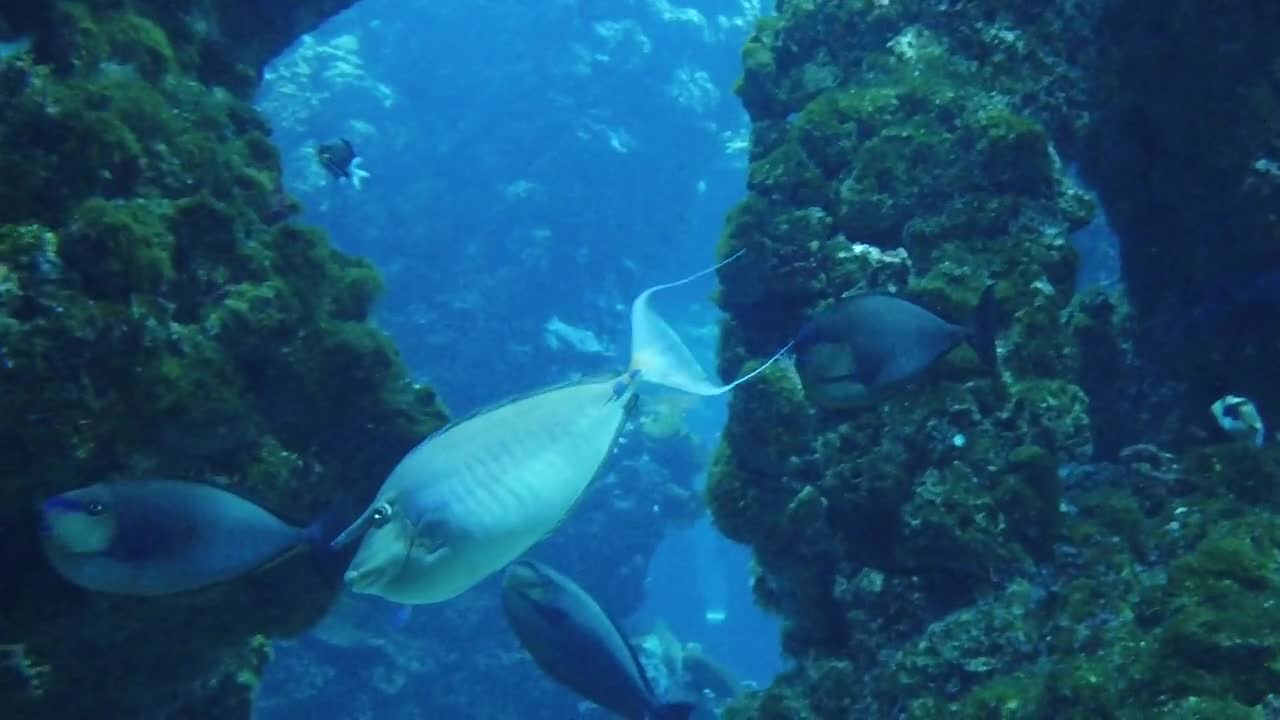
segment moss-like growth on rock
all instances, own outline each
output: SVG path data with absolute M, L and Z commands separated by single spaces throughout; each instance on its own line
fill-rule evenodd
M 1269 60 L 1239 70 L 1247 90 L 1230 112 L 1197 107 L 1134 106 L 1135 98 L 1179 96 L 1198 85 L 1204 67 L 1161 86 L 1147 48 L 1171 51 L 1202 13 L 1214 13 L 1207 37 L 1217 44 L 1250 16 L 1238 58 L 1270 59 L 1258 38 L 1280 26 L 1280 10 L 1181 8 L 1172 20 L 1142 3 L 1001 2 L 946 6 L 851 0 L 828 3 L 784 2 L 747 43 L 739 92 L 754 122 L 748 196 L 728 217 L 719 253 L 748 252 L 722 271 L 718 301 L 728 314 L 720 347 L 720 373 L 735 376 L 847 291 L 886 290 L 901 293 L 953 321 L 964 321 L 982 287 L 995 282 L 1000 322 L 1000 374 L 989 374 L 967 349 L 952 353 L 914 383 L 837 414 L 806 406 L 780 367 L 735 400 L 707 491 L 719 527 L 756 551 L 758 600 L 784 617 L 783 644 L 798 666 L 729 710 L 735 718 L 877 717 L 1040 718 L 1255 717 L 1278 686 L 1275 616 L 1268 604 L 1276 578 L 1276 451 L 1239 444 L 1210 445 L 1208 404 L 1227 388 L 1243 387 L 1268 402 L 1274 387 L 1269 339 L 1247 334 L 1241 347 L 1219 342 L 1162 358 L 1133 339 L 1147 330 L 1154 305 L 1190 291 L 1181 280 L 1164 286 L 1165 246 L 1176 246 L 1181 279 L 1246 258 L 1267 258 L 1266 204 L 1255 199 L 1268 180 L 1252 176 L 1266 136 L 1256 121 L 1274 91 Z M 1061 161 L 1102 136 L 1124 147 L 1092 153 L 1094 170 L 1110 175 L 1102 200 L 1125 203 L 1120 229 L 1158 242 L 1134 242 L 1126 258 L 1141 261 L 1149 295 L 1131 306 L 1124 296 L 1101 290 L 1076 297 L 1078 262 L 1069 235 L 1089 222 L 1095 205 Z M 1198 266 L 1193 259 L 1218 252 L 1209 232 L 1146 232 L 1191 217 L 1227 217 L 1239 199 L 1199 204 L 1185 186 L 1221 178 L 1205 195 L 1218 201 L 1249 183 L 1251 239 Z M 1198 117 L 1249 119 L 1221 159 L 1211 143 L 1167 150 L 1178 133 L 1156 137 L 1160 160 L 1132 136 L 1133 126 L 1180 127 Z M 1178 182 L 1144 193 L 1153 166 L 1190 156 L 1193 162 L 1171 171 Z M 1098 28 L 1144 41 L 1094 50 L 1082 39 Z M 1148 435 L 1201 442 L 1178 457 L 1140 443 Z M 1091 86 L 1081 71 L 1127 60 L 1132 66 Z M 1171 400 L 1164 389 L 1171 366 L 1192 385 L 1185 397 Z M 1091 117 L 1092 90 L 1122 91 L 1100 99 L 1115 115 Z M 1119 464 L 1086 464 L 1096 453 Z M 1148 224 L 1160 206 L 1178 209 Z M 1171 35 L 1148 32 L 1167 23 Z
M 218 482 L 299 525 L 336 502 L 358 503 L 373 491 L 402 453 L 444 422 L 445 414 L 431 389 L 412 384 L 386 336 L 364 322 L 382 283 L 369 263 L 337 253 L 320 232 L 287 221 L 293 205 L 281 188 L 279 159 L 247 98 L 201 83 L 214 64 L 231 69 L 261 50 L 238 57 L 229 46 L 217 52 L 191 29 L 201 8 L 228 31 L 235 4 L 50 2 L 0 10 L 0 22 L 34 35 L 32 52 L 0 60 L 0 174 L 0 317 L 0 412 L 13 420 L 0 431 L 0 523 L 8 530 L 0 636 L 21 650 L 16 683 L 9 683 L 7 653 L 0 693 L 6 717 L 156 717 L 248 718 L 257 677 L 269 655 L 267 637 L 299 633 L 324 612 L 339 582 L 304 553 L 223 586 L 173 597 L 142 599 L 98 595 L 74 588 L 53 573 L 39 550 L 34 504 L 49 495 L 100 480 L 155 476 Z M 295 15 L 339 3 L 290 3 Z M 251 65 L 241 75 L 248 90 L 258 69 Z

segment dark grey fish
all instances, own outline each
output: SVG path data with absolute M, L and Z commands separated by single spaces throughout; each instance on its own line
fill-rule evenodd
M 232 493 L 206 484 L 167 480 L 144 480 L 94 484 L 49 498 L 40 505 L 43 548 L 52 566 L 70 582 L 91 590 L 128 595 L 149 596 L 175 593 L 204 587 L 243 575 L 303 544 L 320 541 L 318 529 L 291 526 L 264 509 Z
M 332 177 L 337 180 L 349 180 L 357 190 L 361 188 L 363 180 L 369 177 L 370 173 L 360 168 L 361 159 L 356 152 L 351 142 L 344 138 L 321 144 L 316 148 L 316 157 L 322 168 Z
M 330 142 L 320 144 L 316 149 L 317 158 L 321 165 L 330 175 L 336 179 L 340 178 L 349 179 L 351 166 L 357 156 L 353 146 L 347 139 L 341 138 Z
M 795 342 L 796 366 L 807 395 L 816 405 L 835 409 L 858 404 L 872 397 L 878 390 L 910 381 L 959 344 L 967 342 L 987 367 L 996 368 L 994 285 L 988 285 L 984 290 L 967 325 L 952 324 L 913 302 L 890 294 L 869 293 L 850 296 L 813 318 L 801 331 Z
M 635 652 L 617 625 L 580 586 L 547 566 L 531 561 L 520 561 L 510 566 L 504 576 L 502 598 L 504 611 L 514 632 L 540 668 L 554 680 L 594 703 L 629 720 L 687 720 L 696 707 L 690 703 L 664 703 L 659 701 Z

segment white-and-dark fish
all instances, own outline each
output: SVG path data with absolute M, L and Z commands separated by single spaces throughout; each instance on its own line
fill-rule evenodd
M 961 343 L 968 343 L 986 366 L 996 368 L 994 285 L 984 289 L 968 325 L 952 324 L 913 302 L 890 294 L 869 293 L 850 296 L 813 318 L 801 331 L 794 344 L 797 370 L 808 398 L 817 405 L 831 409 L 854 406 L 873 398 L 879 390 L 905 383 L 916 377 Z
M 511 629 L 540 668 L 554 680 L 594 703 L 629 720 L 685 720 L 695 710 L 695 704 L 682 702 L 667 703 L 660 701 L 633 648 L 617 624 L 588 593 L 570 579 L 542 564 L 525 560 L 511 565 L 503 577 L 502 605 Z
M 362 160 L 356 152 L 351 142 L 345 138 L 340 138 L 331 142 L 323 143 L 316 147 L 316 157 L 322 168 L 337 180 L 349 180 L 355 189 L 361 189 L 363 180 L 369 177 L 370 173 L 360 168 Z
M 350 589 L 407 604 L 435 603 L 453 598 L 512 561 L 553 530 L 568 515 L 608 457 L 629 414 L 639 381 L 654 383 L 705 396 L 724 392 L 743 380 L 720 387 L 712 384 L 673 330 L 646 304 L 653 291 L 678 285 L 710 272 L 713 268 L 680 281 L 648 289 L 637 298 L 632 309 L 632 368 L 617 378 L 577 382 L 544 390 L 503 404 L 452 425 L 414 448 L 393 470 L 366 511 L 333 542 L 337 547 L 360 539 L 361 544 L 345 576 Z
M 40 505 L 43 548 L 52 566 L 69 581 L 87 589 L 110 593 L 141 596 L 163 595 L 202 588 L 246 574 L 301 545 L 320 541 L 318 529 L 291 526 L 257 505 L 230 492 L 206 484 L 171 480 L 139 480 L 96 484 L 51 497 Z
M 1264 446 L 1266 435 L 1265 425 L 1258 410 L 1252 401 L 1246 398 L 1233 395 L 1227 395 L 1212 403 L 1210 410 L 1220 428 L 1233 438 L 1247 442 L 1259 447 Z

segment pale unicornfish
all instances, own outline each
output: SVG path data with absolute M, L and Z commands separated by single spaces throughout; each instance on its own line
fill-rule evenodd
M 72 583 L 91 590 L 127 595 L 154 596 L 193 590 L 235 578 L 253 570 L 299 546 L 319 540 L 316 529 L 291 526 L 254 503 L 212 485 L 172 480 L 139 480 L 95 484 L 51 497 L 40 505 L 42 541 L 45 552 L 53 568 Z
M 995 307 L 992 285 L 984 289 L 967 325 L 954 324 L 903 298 L 881 293 L 858 294 L 843 299 L 811 320 L 801 331 L 795 342 L 796 367 L 808 398 L 817 405 L 829 408 L 842 408 L 865 402 L 883 388 L 908 382 L 961 343 L 967 342 L 987 367 L 996 368 L 995 329 Z
M 634 403 L 637 378 L 698 394 L 717 394 L 733 386 L 714 387 L 669 326 L 647 308 L 647 298 L 654 290 L 681 284 L 712 270 L 643 292 L 633 305 L 633 353 L 630 371 L 616 378 L 578 382 L 545 390 L 497 406 L 448 427 L 414 448 L 392 471 L 365 512 L 333 542 L 336 548 L 361 538 L 361 544 L 345 576 L 350 589 L 409 605 L 442 602 L 458 595 L 517 558 L 554 529 L 568 515 L 608 457 Z
M 333 542 L 337 547 L 364 536 L 345 577 L 350 589 L 406 604 L 433 603 L 451 599 L 509 563 L 554 529 L 569 513 L 606 460 L 634 402 L 634 384 L 623 378 L 562 385 L 502 404 L 442 430 L 415 448 L 395 467 L 364 514 Z
M 530 561 L 520 561 L 510 566 L 504 576 L 502 595 L 503 608 L 512 630 L 540 668 L 554 680 L 594 703 L 628 720 L 684 720 L 696 709 L 693 704 L 681 702 L 665 703 L 659 700 L 634 649 L 618 626 L 590 595 L 570 579 L 544 565 Z

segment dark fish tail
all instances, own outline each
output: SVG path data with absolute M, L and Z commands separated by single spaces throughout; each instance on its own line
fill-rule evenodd
M 661 704 L 654 706 L 648 713 L 646 720 L 687 720 L 696 709 L 696 704 L 685 702 L 674 702 Z
M 973 311 L 969 327 L 968 342 L 983 363 L 989 368 L 995 370 L 998 366 L 995 341 L 997 316 L 997 310 L 994 292 L 995 286 L 993 282 L 985 287 Z
M 303 530 L 303 544 L 310 549 L 315 565 L 323 574 L 341 577 L 350 558 L 350 554 L 333 545 L 334 541 L 350 523 L 353 513 L 352 498 L 342 498 L 323 510 Z
M 349 524 L 354 511 L 351 499 L 343 498 L 334 502 L 319 513 L 304 529 L 304 543 L 316 550 L 326 551 L 330 549 L 330 545 Z

